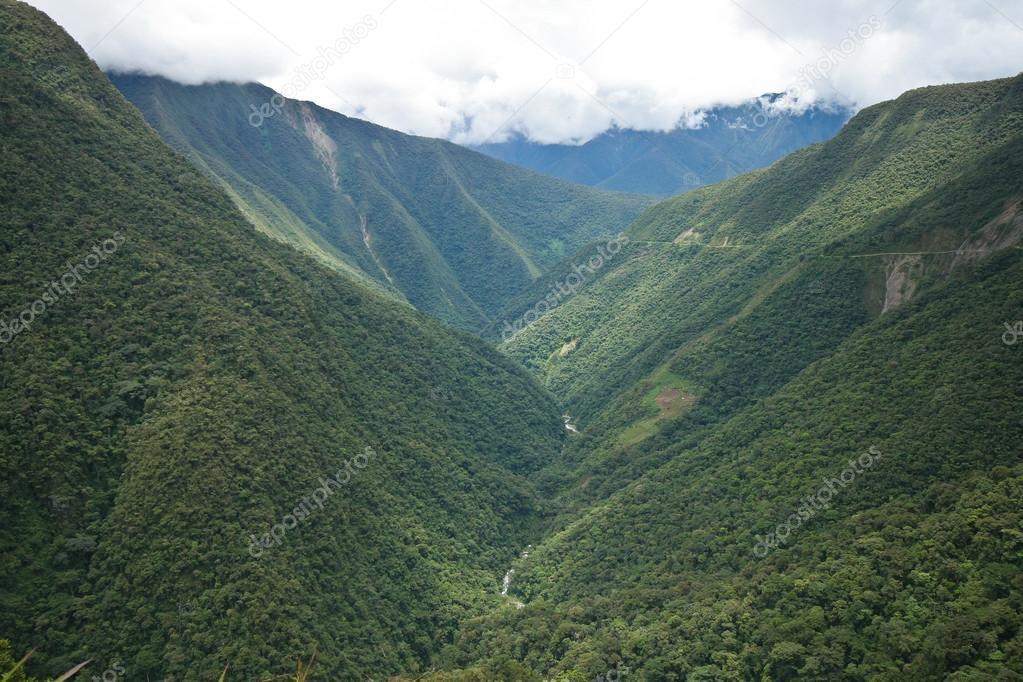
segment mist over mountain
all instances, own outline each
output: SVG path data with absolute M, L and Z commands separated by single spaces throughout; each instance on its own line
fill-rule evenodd
M 247 84 L 184 85 L 158 77 L 105 73 L 59 24 L 24 2 L 0 0 L 0 660 L 1 682 L 243 681 L 564 682 L 1019 680 L 1023 669 L 1023 76 L 934 85 L 850 113 L 819 107 L 784 114 L 779 96 L 706 112 L 702 126 L 660 134 L 615 130 L 579 147 L 550 148 L 512 141 L 503 149 L 580 175 L 569 183 L 444 141 L 408 135 Z M 605 189 L 620 182 L 667 198 Z
M 600 188 L 664 196 L 681 193 L 768 165 L 797 149 L 830 139 L 852 115 L 852 110 L 837 106 L 811 106 L 797 112 L 780 110 L 772 106 L 781 95 L 766 95 L 741 106 L 720 107 L 701 112 L 687 125 L 663 132 L 614 128 L 580 145 L 543 145 L 519 136 L 504 142 L 483 144 L 475 148 L 493 157 L 563 179 Z

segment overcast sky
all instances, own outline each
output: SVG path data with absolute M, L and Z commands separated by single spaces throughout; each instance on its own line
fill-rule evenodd
M 188 83 L 216 80 L 259 81 L 295 97 L 404 131 L 467 143 L 499 141 L 515 131 L 541 142 L 584 141 L 613 125 L 658 130 L 697 121 L 692 112 L 719 103 L 734 103 L 768 92 L 789 91 L 788 106 L 821 100 L 869 105 L 916 86 L 1008 76 L 1023 70 L 1023 0 L 832 0 L 812 2 L 769 0 L 333 0 L 29 0 L 68 30 L 104 69 L 145 71 Z

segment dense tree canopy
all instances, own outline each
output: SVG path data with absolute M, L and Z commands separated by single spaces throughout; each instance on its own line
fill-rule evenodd
M 564 431 L 554 402 L 521 367 L 474 338 L 449 330 L 412 309 L 350 281 L 292 249 L 257 233 L 222 192 L 166 146 L 71 40 L 34 8 L 7 0 L 0 3 L 0 195 L 1 311 L 17 333 L 0 337 L 0 630 L 18 655 L 34 647 L 33 672 L 57 674 L 88 658 L 102 669 L 117 660 L 131 679 L 212 680 L 229 663 L 236 679 L 254 680 L 288 671 L 296 657 L 317 652 L 317 669 L 332 680 L 419 668 L 451 637 L 458 621 L 497 603 L 501 572 L 540 509 L 525 476 L 558 453 Z
M 382 679 L 394 675 L 436 682 L 634 680 L 1023 680 L 1023 344 L 1005 338 L 1023 312 L 1023 78 L 919 90 L 862 111 L 834 141 L 796 153 L 772 167 L 659 204 L 637 219 L 611 258 L 598 241 L 555 267 L 490 321 L 519 318 L 599 254 L 584 283 L 497 349 L 428 318 L 339 261 L 333 268 L 254 230 L 227 181 L 219 187 L 166 145 L 65 33 L 28 5 L 0 0 L 0 256 L 0 672 L 18 681 L 57 675 L 84 660 L 130 679 L 215 680 L 229 664 L 228 680 L 277 680 L 315 652 L 314 680 Z M 447 147 L 414 160 L 418 196 L 429 187 Z M 568 436 L 559 416 L 566 410 L 582 432 Z

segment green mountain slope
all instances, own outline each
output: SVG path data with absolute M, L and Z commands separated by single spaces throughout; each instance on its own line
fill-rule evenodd
M 262 85 L 225 83 L 188 87 L 158 77 L 112 75 L 113 83 L 135 104 L 165 140 L 223 185 L 248 218 L 261 229 L 345 269 L 355 268 L 403 295 L 419 309 L 464 328 L 478 329 L 513 295 L 551 266 L 593 238 L 621 231 L 652 199 L 598 190 L 542 176 L 441 140 L 410 136 L 327 110 L 310 103 L 287 100 Z
M 464 264 L 484 258 L 492 276 L 539 263 L 505 218 L 553 205 L 502 186 L 454 148 L 413 138 L 341 144 L 332 127 L 369 126 L 291 102 L 262 123 L 252 144 L 225 144 L 251 134 L 229 109 L 246 105 L 248 86 L 212 86 L 208 112 L 189 90 L 155 80 L 132 81 L 162 91 L 139 99 L 184 125 L 176 143 L 208 176 L 168 149 L 68 36 L 27 5 L 0 0 L 0 195 L 3 199 L 0 292 L 0 662 L 36 646 L 36 674 L 57 673 L 86 658 L 128 679 L 211 680 L 229 663 L 229 679 L 276 680 L 314 650 L 321 679 L 519 680 L 1023 680 L 1023 346 L 1013 327 L 1023 311 L 1023 78 L 918 90 L 860 112 L 833 141 L 798 152 L 771 167 L 655 205 L 612 245 L 603 229 L 524 291 L 461 289 L 478 311 L 456 323 L 487 323 L 511 358 L 392 299 L 407 289 L 386 281 L 395 263 L 415 269 Z M 494 240 L 425 258 L 477 206 Z M 334 204 L 350 187 L 356 231 L 307 222 Z M 346 251 L 332 238 L 343 233 L 358 248 L 364 224 L 372 250 Z M 563 409 L 580 432 L 566 435 L 558 417 Z M 431 223 L 443 204 L 459 219 Z M 278 242 L 284 238 L 327 264 Z
M 449 655 L 449 666 L 467 666 L 514 656 L 536 672 L 576 671 L 582 681 L 623 663 L 638 680 L 1003 680 L 1023 676 L 1023 534 L 1020 389 L 1023 379 L 1018 350 L 1001 343 L 999 320 L 1022 305 L 1023 267 L 1015 254 L 1001 257 L 863 330 L 778 392 L 718 427 L 694 445 L 684 441 L 668 446 L 669 463 L 645 475 L 533 549 L 518 566 L 512 593 L 528 606 L 469 623 Z
M 574 295 L 506 342 L 507 351 L 534 369 L 586 429 L 576 451 L 592 458 L 609 454 L 632 461 L 662 430 L 692 433 L 768 395 L 866 321 L 912 297 L 921 282 L 1002 243 L 983 230 L 1011 229 L 1020 182 L 1008 158 L 1019 138 L 1017 79 L 912 91 L 896 101 L 864 109 L 833 141 L 795 153 L 767 170 L 756 172 L 664 202 L 646 212 L 628 231 L 629 244 L 592 273 Z M 498 318 L 521 321 L 530 301 L 539 300 L 550 281 L 565 281 L 575 264 L 588 265 L 586 251 L 556 268 Z M 663 390 L 674 404 L 662 409 L 655 400 Z M 557 352 L 572 343 L 570 354 Z
M 518 563 L 510 594 L 527 605 L 469 622 L 445 657 L 447 667 L 497 670 L 511 657 L 537 678 L 585 680 L 623 665 L 636 680 L 997 680 L 1023 678 L 1023 548 L 1020 521 L 1023 516 L 1023 363 L 1009 331 L 1023 309 L 1023 76 L 999 81 L 922 89 L 863 111 L 831 142 L 795 154 L 767 169 L 663 203 L 647 212 L 628 230 L 629 244 L 592 273 L 575 294 L 505 343 L 510 352 L 526 361 L 566 403 L 581 432 L 538 480 L 562 512 L 551 532 Z M 537 285 L 536 298 L 591 254 L 582 252 Z M 510 317 L 529 306 L 524 293 Z
M 121 667 L 126 679 L 211 680 L 229 663 L 233 680 L 274 679 L 314 652 L 323 679 L 350 680 L 420 668 L 452 636 L 456 622 L 497 602 L 501 574 L 539 510 L 525 477 L 560 449 L 564 430 L 551 399 L 526 372 L 489 347 L 339 275 L 295 250 L 256 232 L 224 194 L 160 140 L 76 44 L 44 15 L 24 4 L 3 0 L 0 4 L 0 198 L 0 312 L 0 631 L 18 653 L 34 648 L 37 673 L 58 673 L 91 658 L 88 674 Z

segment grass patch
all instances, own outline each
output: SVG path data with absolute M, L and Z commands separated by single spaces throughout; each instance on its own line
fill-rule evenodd
M 655 433 L 662 422 L 673 420 L 683 415 L 696 403 L 697 397 L 692 384 L 674 373 L 665 364 L 648 379 L 644 381 L 647 389 L 640 400 L 644 409 L 650 416 L 634 423 L 622 431 L 618 440 L 621 445 L 628 447 L 641 442 Z

